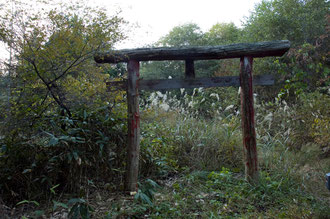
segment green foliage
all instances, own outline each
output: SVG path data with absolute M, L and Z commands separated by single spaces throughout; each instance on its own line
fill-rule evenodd
M 2 188 L 7 188 L 3 192 L 3 196 L 13 193 L 17 195 L 12 198 L 30 197 L 33 193 L 42 189 L 46 190 L 46 192 L 37 196 L 39 198 L 44 195 L 49 196 L 48 189 L 60 184 L 60 188 L 73 191 L 77 191 L 81 185 L 86 183 L 86 177 L 94 177 L 101 176 L 110 178 L 121 174 L 123 154 L 122 148 L 125 143 L 125 136 L 126 128 L 123 124 L 122 116 L 118 117 L 107 108 L 103 108 L 93 111 L 81 111 L 81 114 L 77 114 L 75 119 L 53 115 L 48 122 L 48 129 L 42 130 L 42 132 L 35 136 L 35 140 L 27 139 L 16 136 L 7 136 L 2 140 L 2 146 L 0 164 L 3 168 L 1 168 L 1 184 Z M 66 125 L 66 131 L 61 129 L 60 125 Z M 113 183 L 121 183 L 119 180 Z
M 176 172 L 178 168 L 178 161 L 176 156 L 175 156 L 177 148 L 173 146 L 173 139 L 168 136 L 172 134 L 171 127 L 167 127 L 156 123 L 150 123 L 144 124 L 144 121 L 141 130 L 141 164 L 140 173 L 147 176 L 150 175 L 154 175 L 164 177 L 171 174 Z
M 157 108 L 158 107 L 166 111 L 170 110 L 183 113 L 188 113 L 189 115 L 194 117 L 213 118 L 222 113 L 226 116 L 237 111 L 239 102 L 239 97 L 236 88 L 230 87 L 228 88 L 202 88 L 186 89 L 182 88 L 178 91 L 157 92 L 147 93 L 147 97 L 143 97 L 144 102 L 141 104 L 143 108 L 148 109 L 153 109 L 153 107 Z
M 315 93 L 304 94 L 303 93 L 299 99 L 298 106 L 295 110 L 295 116 L 292 122 L 295 122 L 296 131 L 294 134 L 294 140 L 292 141 L 294 146 L 299 148 L 299 144 L 303 142 L 305 143 L 310 142 L 320 145 L 320 147 L 325 149 L 330 147 L 329 142 L 329 125 L 330 114 L 328 109 L 330 100 L 329 95 L 321 94 L 318 92 L 313 92 Z
M 246 40 L 253 41 L 259 41 L 274 40 L 287 39 L 291 41 L 294 46 L 301 45 L 305 43 L 309 43 L 313 44 L 319 36 L 326 33 L 325 27 L 326 25 L 326 17 L 329 12 L 329 2 L 322 0 L 304 0 L 300 1 L 296 0 L 263 0 L 261 3 L 256 5 L 254 10 L 247 19 L 244 25 L 245 25 L 244 31 L 246 35 Z
M 88 104 L 96 93 L 104 89 L 104 85 L 99 86 L 107 76 L 98 73 L 105 72 L 102 68 L 95 66 L 93 58 L 94 53 L 103 49 L 109 49 L 124 36 L 119 27 L 125 22 L 118 16 L 108 17 L 106 11 L 96 8 L 91 8 L 85 5 L 76 3 L 59 5 L 54 5 L 47 10 L 42 8 L 38 12 L 16 1 L 15 11 L 3 11 L 0 26 L 6 30 L 5 35 L 0 38 L 14 53 L 11 63 L 7 63 L 11 73 L 12 86 L 11 93 L 11 102 L 5 115 L 8 121 L 9 131 L 17 127 L 14 126 L 32 126 L 39 121 L 39 118 L 44 116 L 45 112 L 60 109 L 71 118 L 73 109 Z M 39 7 L 48 7 L 47 2 L 43 2 Z
M 195 88 L 190 96 L 186 92 L 183 97 L 184 100 L 178 100 L 181 101 L 181 107 L 192 116 L 197 117 L 213 118 L 217 115 L 222 114 L 225 116 L 228 116 L 236 110 L 238 109 L 238 105 L 239 101 L 237 92 L 237 88 L 230 87 L 228 88 L 209 88 L 205 89 L 201 88 Z
M 272 102 L 257 104 L 256 124 L 259 159 L 261 168 L 276 174 L 282 174 L 284 170 L 287 174 L 301 182 L 305 190 L 317 197 L 326 197 L 328 192 L 324 186 L 323 178 L 328 169 L 330 163 L 329 154 L 329 126 L 326 125 L 329 118 L 329 96 L 318 92 L 311 93 L 303 93 L 294 104 L 289 104 L 284 101 L 276 103 Z
M 175 98 L 161 94 L 154 93 L 153 98 L 150 105 L 146 106 L 143 115 L 141 134 L 141 150 L 142 154 L 141 163 L 141 172 L 144 174 L 154 174 L 163 176 L 170 175 L 178 170 L 188 168 L 196 169 L 200 170 L 204 169 L 217 169 L 222 166 L 234 167 L 240 169 L 242 165 L 241 160 L 241 134 L 239 128 L 240 124 L 237 112 L 234 105 L 219 107 L 219 105 L 212 106 L 212 103 L 219 101 L 217 98 L 224 93 L 210 95 L 211 91 L 201 90 L 197 92 L 197 88 L 193 96 L 185 95 L 186 102 L 182 104 Z M 207 105 L 203 105 L 204 101 L 209 101 L 209 110 Z M 223 102 L 232 104 L 230 98 Z M 236 90 L 233 95 L 234 103 L 236 98 Z M 201 110 L 205 108 L 205 112 Z M 198 117 L 199 113 L 202 116 Z
M 91 218 L 90 212 L 94 211 L 93 210 L 93 208 L 87 204 L 85 200 L 80 198 L 75 198 L 77 199 L 70 199 L 68 202 L 68 206 L 72 206 L 70 209 L 68 216 L 69 219 L 87 219 Z
M 157 218 L 162 217 L 169 218 L 200 218 L 237 217 L 241 218 L 258 217 L 283 218 L 306 217 L 324 217 L 329 209 L 325 204 L 300 191 L 298 182 L 285 175 L 273 175 L 266 172 L 261 172 L 260 183 L 257 187 L 247 183 L 240 175 L 233 172 L 229 169 L 223 168 L 218 172 L 209 172 L 203 171 L 190 173 L 176 180 L 171 187 L 163 188 L 155 199 L 152 206 L 141 203 L 126 203 L 125 211 L 112 211 L 113 215 L 119 215 L 129 217 L 134 215 L 145 216 L 152 218 Z
M 261 93 L 270 93 L 270 97 L 278 94 L 282 98 L 290 96 L 294 98 L 303 91 L 313 91 L 316 87 L 325 86 L 328 82 L 329 69 L 327 59 L 327 51 L 329 51 L 329 36 L 328 27 L 329 2 L 324 0 L 304 0 L 300 1 L 294 0 L 265 0 L 256 5 L 254 10 L 244 23 L 243 36 L 244 42 L 250 42 L 276 40 L 288 39 L 291 43 L 291 49 L 284 57 L 276 60 L 272 58 L 260 60 L 254 63 L 254 72 L 257 74 L 273 74 L 277 79 L 277 86 L 272 89 L 265 90 Z
M 289 147 L 294 150 L 298 150 L 308 143 L 316 144 L 321 150 L 323 147 L 326 155 L 329 145 L 327 140 L 329 137 L 329 128 L 327 124 L 330 116 L 328 111 L 329 105 L 329 95 L 316 91 L 312 93 L 302 93 L 297 99 L 294 104 L 289 104 L 284 101 L 276 103 L 271 102 L 257 105 L 257 109 L 259 112 L 256 117 L 257 123 L 260 128 L 258 128 L 258 132 L 268 143 L 271 137 L 280 140 L 285 147 Z
M 183 25 L 174 27 L 167 35 L 161 38 L 157 44 L 167 47 L 172 46 L 170 47 L 191 46 L 199 46 L 204 44 L 203 39 L 203 33 L 199 26 L 193 23 L 189 23 Z
M 4 31 L 0 38 L 13 52 L 12 62 L 6 64 L 11 71 L 9 76 L 11 86 L 8 98 L 0 102 L 1 107 L 6 109 L 1 117 L 0 160 L 0 178 L 1 196 L 5 198 L 7 203 L 16 203 L 21 200 L 38 200 L 54 196 L 55 184 L 62 191 L 78 192 L 81 187 L 87 183 L 89 178 L 102 176 L 119 185 L 121 181 L 115 180 L 116 176 L 121 176 L 124 163 L 122 147 L 125 143 L 126 131 L 126 106 L 122 92 L 107 93 L 104 81 L 112 71 L 107 67 L 96 66 L 93 59 L 94 53 L 104 49 L 110 49 L 117 42 L 124 38 L 121 26 L 125 23 L 122 18 L 117 15 L 111 16 L 103 9 L 90 7 L 83 3 L 51 4 L 47 2 L 40 3 L 40 11 L 19 2 L 13 2 L 15 11 L 1 9 L 1 18 L 0 26 Z M 75 208 L 77 212 L 86 212 L 86 207 L 80 203 Z
M 241 40 L 242 29 L 241 31 L 238 27 L 236 27 L 234 23 L 217 23 L 211 27 L 209 31 L 205 33 L 206 40 L 208 45 L 224 45 L 228 44 L 237 43 Z
M 155 178 L 165 185 L 161 190 L 155 181 L 149 179 L 139 183 L 139 188 L 134 201 L 114 202 L 106 217 L 196 218 L 237 217 L 302 218 L 325 217 L 329 211 L 324 183 L 324 174 L 329 166 L 329 95 L 328 36 L 326 22 L 328 11 L 327 2 L 320 0 L 303 1 L 287 0 L 261 1 L 246 22 L 244 29 L 240 29 L 231 23 L 216 24 L 205 34 L 196 24 L 187 24 L 176 27 L 154 46 L 184 46 L 217 45 L 249 41 L 277 40 L 286 38 L 292 41 L 293 47 L 284 58 L 256 60 L 253 71 L 257 74 L 266 72 L 276 75 L 279 82 L 286 81 L 284 87 L 276 87 L 272 90 L 258 88 L 255 101 L 257 138 L 260 169 L 260 184 L 251 186 L 243 179 L 242 146 L 239 103 L 237 88 L 225 88 L 197 89 L 185 91 L 144 93 L 144 101 L 142 105 L 140 178 Z M 25 10 L 24 5 L 18 5 L 16 13 L 1 11 L 0 40 L 6 43 L 14 52 L 10 78 L 12 86 L 9 92 L 1 97 L 0 105 L 4 110 L 0 117 L 0 195 L 6 203 L 37 208 L 43 199 L 52 202 L 52 211 L 63 209 L 69 212 L 69 218 L 91 218 L 95 213 L 90 199 L 81 199 L 93 193 L 87 187 L 95 182 L 107 181 L 106 189 L 121 188 L 125 165 L 126 123 L 126 106 L 124 92 L 106 92 L 104 79 L 122 77 L 125 73 L 125 66 L 121 64 L 113 66 L 97 66 L 91 58 L 95 52 L 110 48 L 124 37 L 120 26 L 125 22 L 117 15 L 108 18 L 106 11 L 74 3 L 70 5 L 56 6 L 36 12 Z M 150 62 L 142 64 L 141 72 L 142 78 L 153 78 L 183 77 L 184 62 Z M 238 75 L 239 60 L 195 62 L 197 76 L 211 76 Z M 75 193 L 71 196 L 78 198 L 61 201 L 57 191 Z M 46 211 L 36 210 L 32 215 L 45 215 Z M 272 101 L 263 102 L 265 95 Z M 0 82 L 7 83 L 2 77 Z
M 19 202 L 15 205 L 28 204 L 30 204 L 31 203 L 37 206 L 41 205 L 39 203 L 35 201 L 24 200 Z
M 137 193 L 135 194 L 134 199 L 138 201 L 140 201 L 145 204 L 147 204 L 151 206 L 153 205 L 152 200 L 153 202 L 155 191 L 161 187 L 154 181 L 150 179 L 148 179 L 142 184 L 143 183 L 139 183 L 139 189 Z
M 206 33 L 202 32 L 199 26 L 192 23 L 174 27 L 170 32 L 159 40 L 154 46 L 175 47 L 199 46 L 222 45 L 240 42 L 241 30 L 232 23 L 220 23 L 216 24 Z M 170 77 L 175 78 L 184 78 L 184 61 L 164 61 L 162 62 L 148 62 L 143 64 L 141 68 L 141 76 L 145 78 L 166 78 Z M 195 61 L 195 72 L 198 77 L 228 75 L 232 75 L 238 72 L 239 63 L 235 60 L 224 60 L 222 61 Z
M 276 61 L 275 64 L 279 72 L 285 80 L 285 85 L 279 94 L 279 98 L 289 98 L 296 97 L 303 93 L 303 91 L 315 91 L 317 88 L 322 87 L 328 88 L 329 84 L 329 77 L 330 69 L 326 62 L 326 55 L 323 50 L 326 45 L 327 41 L 325 40 L 317 46 L 313 46 L 309 44 L 303 44 L 302 46 L 295 49 L 291 49 L 287 56 L 287 60 L 283 62 Z
M 196 215 L 208 217 L 221 214 L 224 216 L 247 217 L 254 215 L 274 217 L 292 217 L 296 215 L 303 217 L 321 217 L 326 214 L 327 210 L 326 206 L 327 194 L 323 179 L 329 165 L 328 142 L 329 131 L 327 127 L 329 99 L 328 95 L 318 92 L 301 94 L 296 102 L 288 104 L 284 101 L 263 102 L 255 95 L 256 122 L 258 150 L 261 173 L 261 183 L 255 187 L 244 181 L 241 173 L 243 168 L 241 149 L 241 141 L 240 116 L 235 108 L 239 108 L 236 90 L 232 92 L 232 99 L 224 100 L 228 106 L 219 104 L 224 108 L 209 108 L 211 117 L 206 117 L 202 111 L 189 111 L 189 103 L 193 99 L 195 103 L 196 109 L 202 107 L 206 97 L 211 96 L 207 89 L 196 89 L 193 96 L 185 95 L 186 104 L 182 104 L 168 93 L 153 93 L 149 105 L 146 105 L 143 112 L 142 145 L 142 156 L 152 151 L 153 156 L 143 157 L 142 162 L 152 158 L 156 159 L 163 158 L 167 166 L 170 160 L 176 160 L 175 170 L 179 171 L 204 170 L 220 170 L 220 173 L 214 172 L 209 175 L 201 172 L 188 175 L 185 183 L 175 183 L 161 195 L 156 195 L 159 199 L 159 205 L 145 209 L 140 206 L 132 207 L 140 215 L 148 214 L 153 216 L 162 215 L 169 217 L 183 217 Z M 208 187 L 217 191 L 218 196 L 214 197 L 195 185 L 205 184 L 203 180 L 208 181 Z M 164 166 L 151 165 L 145 167 L 143 162 L 141 171 L 145 174 L 145 169 L 154 170 L 146 174 L 157 173 L 157 169 L 164 170 Z M 209 102 L 217 102 L 216 93 L 220 98 L 223 94 L 211 89 L 214 93 Z M 195 200 L 205 196 L 198 204 Z M 324 201 L 317 202 L 316 198 Z M 196 181 L 194 185 L 188 183 Z
M 192 46 L 198 46 L 203 45 L 203 33 L 197 24 L 189 23 L 180 26 L 174 27 L 167 35 L 163 37 L 157 42 L 155 46 L 173 47 Z M 141 66 L 141 76 L 145 78 L 160 78 L 160 79 L 172 77 L 173 78 L 182 78 L 184 75 L 184 61 L 163 61 L 161 62 L 147 62 Z

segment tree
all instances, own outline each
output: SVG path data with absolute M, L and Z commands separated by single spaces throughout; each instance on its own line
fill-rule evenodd
M 115 43 L 121 40 L 125 37 L 121 27 L 126 23 L 116 12 L 111 18 L 106 10 L 87 6 L 83 3 L 54 4 L 39 2 L 37 10 L 25 2 L 12 1 L 8 10 L 4 7 L 0 9 L 0 40 L 13 50 L 13 62 L 5 62 L 6 68 L 12 69 L 11 80 L 11 98 L 8 112 L 2 113 L 0 131 L 1 135 L 0 142 L 0 184 L 2 197 L 15 203 L 23 199 L 46 197 L 53 186 L 60 184 L 62 189 L 76 191 L 88 175 L 93 176 L 100 174 L 105 178 L 113 173 L 112 168 L 122 168 L 122 160 L 116 158 L 122 156 L 120 149 L 123 148 L 125 112 L 126 105 L 120 102 L 124 98 L 119 94 L 107 93 L 104 80 L 108 78 L 109 67 L 103 67 L 95 64 L 93 57 L 95 52 L 111 49 Z M 1 110 L 8 108 L 7 103 L 0 101 Z
M 325 26 L 327 22 L 326 15 L 329 14 L 329 1 L 321 0 L 263 0 L 260 4 L 256 5 L 255 9 L 247 19 L 244 24 L 245 39 L 248 41 L 259 41 L 274 40 L 287 39 L 291 41 L 294 47 L 306 43 L 314 44 L 318 36 L 326 33 Z
M 241 33 L 242 31 L 237 27 L 236 27 L 234 23 L 218 23 L 214 25 L 213 25 L 210 30 L 206 33 L 206 40 L 208 45 L 223 45 L 235 43 L 239 43 L 241 39 Z
M 204 45 L 204 34 L 198 25 L 193 23 L 186 24 L 174 27 L 170 32 L 159 40 L 154 46 L 161 47 L 175 47 L 196 46 L 200 46 Z M 164 61 L 162 62 L 150 62 L 142 64 L 141 73 L 142 77 L 147 78 L 170 78 L 168 77 L 176 78 L 180 78 L 184 77 L 184 61 Z
M 209 45 L 205 37 L 205 35 L 197 24 L 191 23 L 186 24 L 174 27 L 170 32 L 159 40 L 155 45 L 159 47 L 179 47 L 196 46 L 200 46 Z M 149 62 L 142 65 L 141 71 L 142 77 L 151 78 L 166 78 L 170 77 L 175 78 L 184 78 L 184 61 L 164 61 L 162 62 Z M 209 76 L 213 75 L 214 72 L 217 67 L 215 61 L 199 61 L 195 63 L 195 69 L 197 77 Z
M 102 9 L 88 7 L 82 3 L 62 4 L 51 6 L 44 2 L 40 11 L 36 11 L 19 2 L 15 2 L 15 13 L 9 10 L 3 12 L 0 25 L 2 32 L 0 40 L 7 44 L 14 52 L 15 56 L 13 63 L 7 63 L 8 67 L 14 70 L 16 88 L 13 92 L 19 93 L 14 101 L 16 105 L 28 106 L 29 112 L 22 112 L 22 110 L 18 110 L 21 116 L 25 118 L 39 116 L 51 106 L 57 105 L 63 113 L 71 117 L 71 108 L 78 105 L 74 98 L 85 99 L 80 94 L 74 94 L 73 84 L 81 88 L 81 86 L 91 86 L 97 90 L 96 84 L 103 83 L 104 76 L 97 74 L 103 70 L 94 64 L 93 57 L 94 53 L 103 49 L 110 49 L 113 45 L 124 37 L 121 27 L 125 22 L 116 13 L 113 17 L 108 17 L 107 12 Z M 86 87 L 80 90 L 88 89 L 92 90 L 91 88 Z M 52 8 L 46 11 L 45 7 Z M 86 104 L 89 101 L 81 101 Z M 79 84 L 74 82 L 79 80 Z
M 260 60 L 256 60 L 254 64 L 254 72 L 258 74 L 264 72 L 275 75 L 279 86 L 271 88 L 273 92 L 261 92 L 264 93 L 269 93 L 272 98 L 277 94 L 282 97 L 287 96 L 290 92 L 290 96 L 294 97 L 303 91 L 310 91 L 315 89 L 318 85 L 322 84 L 320 81 L 328 80 L 327 76 L 329 70 L 326 59 L 329 48 L 328 39 L 329 31 L 328 27 L 329 1 L 321 0 L 264 0 L 256 5 L 254 10 L 244 23 L 243 40 L 249 42 L 287 39 L 291 41 L 291 50 L 283 57 L 279 59 L 271 58 Z
M 214 25 L 213 25 L 209 31 L 205 33 L 205 37 L 208 45 L 226 45 L 236 43 L 240 43 L 242 39 L 242 30 L 237 27 L 236 27 L 234 23 L 218 23 Z M 213 66 L 214 75 L 217 76 L 233 75 L 237 75 L 239 71 L 239 60 L 237 59 L 225 59 L 227 60 L 222 60 L 217 62 L 213 62 L 214 68 Z
M 197 24 L 191 23 L 175 27 L 166 35 L 159 40 L 155 45 L 156 46 L 172 47 L 193 46 L 204 46 L 223 45 L 237 43 L 241 40 L 240 36 L 242 31 L 232 23 L 220 23 L 213 25 L 211 29 L 208 32 L 204 33 Z M 210 60 L 206 61 L 199 61 L 195 62 L 196 77 L 206 77 L 238 74 L 239 61 L 234 60 L 223 60 L 219 61 Z M 163 78 L 174 77 L 184 77 L 184 61 L 167 61 L 165 62 L 150 62 L 142 65 L 141 72 L 142 77 Z
M 188 23 L 186 24 L 174 27 L 169 33 L 160 39 L 156 45 L 159 46 L 172 47 L 193 46 L 200 46 L 205 45 L 204 38 L 203 40 L 204 35 L 202 31 L 198 25 L 193 23 Z

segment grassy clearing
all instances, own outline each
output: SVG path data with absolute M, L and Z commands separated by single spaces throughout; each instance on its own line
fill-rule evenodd
M 151 180 L 146 180 L 141 183 L 139 192 L 134 196 L 129 197 L 120 192 L 112 193 L 106 190 L 99 188 L 93 190 L 87 202 L 90 208 L 89 212 L 92 218 L 202 218 L 328 218 L 329 206 L 325 199 L 321 200 L 309 193 L 307 193 L 298 181 L 287 174 L 281 175 L 262 171 L 260 177 L 260 183 L 257 185 L 251 185 L 246 182 L 242 173 L 237 173 L 223 167 L 221 171 L 195 171 L 188 173 L 181 173 L 180 175 L 162 180 L 157 180 L 158 184 Z M 59 206 L 57 210 L 48 212 L 56 218 L 67 217 L 69 210 Z
M 329 114 L 325 109 L 328 104 L 329 97 L 313 93 L 308 96 L 302 96 L 301 102 L 296 105 L 289 105 L 285 102 L 263 104 L 256 102 L 257 137 L 260 169 L 261 169 L 260 184 L 256 186 L 248 185 L 243 179 L 242 151 L 240 117 L 234 106 L 224 107 L 222 112 L 214 113 L 214 118 L 201 118 L 188 115 L 179 110 L 169 111 L 158 109 L 147 113 L 144 122 L 148 124 L 144 129 L 153 136 L 145 135 L 143 141 L 148 142 L 159 142 L 158 147 L 149 145 L 148 149 L 157 148 L 158 153 L 160 148 L 166 148 L 165 153 L 154 154 L 153 159 L 162 158 L 165 169 L 173 169 L 179 172 L 183 170 L 191 174 L 185 175 L 169 187 L 164 188 L 158 195 L 153 207 L 144 213 L 152 217 L 206 217 L 240 217 L 301 218 L 327 218 L 330 204 L 330 192 L 325 188 L 324 174 L 329 172 L 330 158 L 325 152 L 329 144 L 320 139 L 329 138 L 328 128 L 323 125 L 329 118 Z M 230 180 L 215 180 L 209 175 L 214 171 L 222 171 L 215 174 L 222 175 L 224 170 L 228 172 Z M 223 203 L 219 203 L 211 194 L 225 195 Z M 210 187 L 210 179 L 216 186 Z M 316 130 L 317 125 L 324 128 Z M 302 102 L 303 107 L 299 107 Z M 158 170 L 163 167 L 158 166 Z M 198 177 L 194 177 L 196 172 Z
M 244 179 L 241 174 L 234 173 L 224 167 L 221 171 L 214 172 L 202 171 L 196 171 L 181 177 L 173 181 L 168 181 L 166 185 L 155 194 L 153 203 L 149 204 L 144 200 L 140 198 L 123 206 L 114 205 L 112 209 L 108 214 L 112 217 L 127 218 L 131 217 L 144 218 L 240 218 L 326 218 L 330 209 L 327 205 L 302 191 L 298 182 L 285 176 L 275 176 L 265 172 L 261 172 L 260 184 L 256 186 L 248 184 Z

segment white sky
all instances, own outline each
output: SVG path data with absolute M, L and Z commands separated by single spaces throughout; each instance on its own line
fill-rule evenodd
M 129 34 L 129 39 L 116 47 L 121 48 L 129 48 L 142 47 L 155 42 L 161 37 L 167 34 L 173 27 L 191 22 L 198 24 L 204 32 L 211 28 L 214 24 L 224 22 L 232 22 L 240 27 L 244 17 L 249 15 L 249 11 L 253 10 L 255 4 L 261 2 L 261 0 L 165 0 L 91 0 L 98 5 L 107 7 L 110 12 L 119 8 L 121 8 L 122 12 L 121 15 L 132 24 L 137 24 L 139 27 Z

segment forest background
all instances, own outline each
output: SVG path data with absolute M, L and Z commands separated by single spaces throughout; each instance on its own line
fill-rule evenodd
M 330 172 L 329 49 L 329 2 L 322 0 L 262 0 L 239 27 L 231 23 L 216 23 L 207 31 L 202 31 L 198 24 L 188 23 L 175 27 L 151 47 L 209 46 L 288 39 L 291 43 L 291 48 L 284 57 L 255 59 L 253 74 L 272 74 L 276 79 L 276 85 L 271 87 L 255 87 L 256 128 L 261 174 L 260 186 L 251 185 L 244 181 L 243 172 L 240 118 L 240 106 L 238 88 L 215 88 L 158 92 L 142 92 L 140 107 L 142 120 L 141 129 L 140 188 L 133 201 L 117 196 L 122 187 L 126 163 L 125 154 L 127 127 L 127 105 L 125 92 L 117 90 L 107 91 L 105 80 L 120 80 L 126 77 L 126 66 L 122 64 L 112 65 L 95 63 L 93 57 L 97 52 L 110 50 L 127 36 L 124 27 L 128 24 L 119 12 L 108 13 L 105 9 L 87 6 L 83 3 L 68 3 L 56 5 L 46 1 L 41 2 L 39 10 L 28 8 L 24 2 L 15 1 L 15 14 L 8 4 L 1 4 L 0 39 L 11 50 L 10 59 L 1 63 L 0 82 L 0 212 L 28 218 L 55 215 L 61 210 L 73 218 L 104 217 L 197 217 L 225 216 L 244 217 L 263 215 L 269 217 L 328 217 L 330 197 L 325 185 L 325 173 Z M 152 78 L 179 78 L 184 76 L 184 63 L 179 61 L 145 62 L 141 64 L 141 77 L 145 79 Z M 216 61 L 198 61 L 195 65 L 197 77 L 239 75 L 239 59 Z

